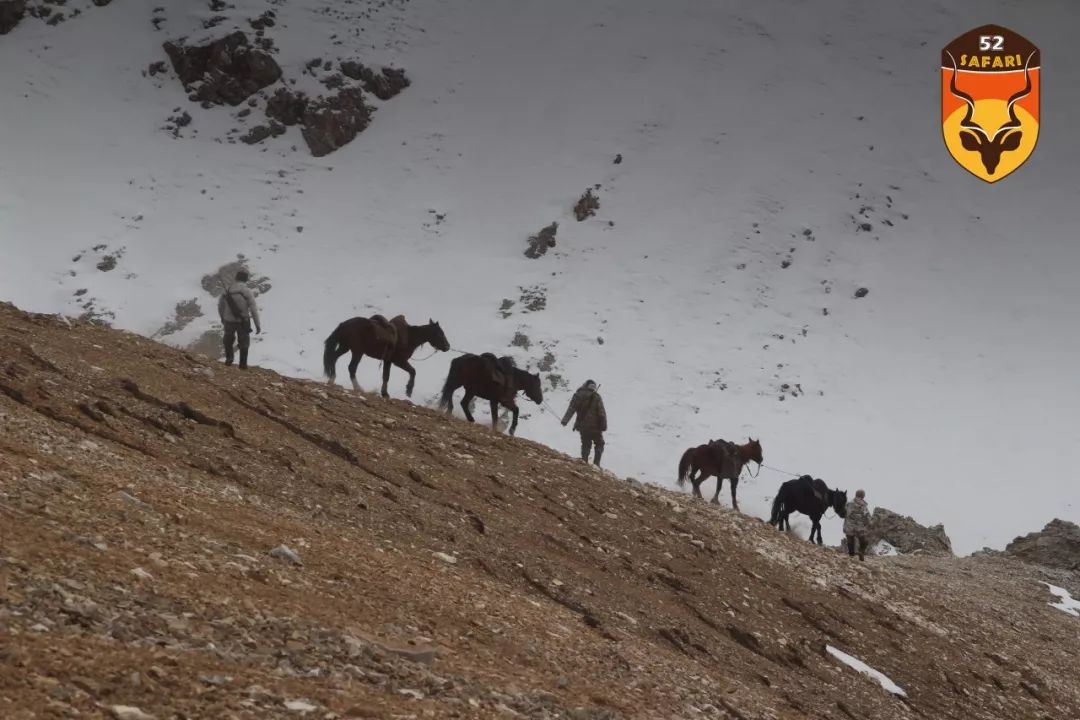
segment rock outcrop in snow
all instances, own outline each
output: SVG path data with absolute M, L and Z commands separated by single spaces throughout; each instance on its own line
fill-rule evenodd
M 174 42 L 165 42 L 164 48 L 176 73 L 185 87 L 191 94 L 190 98 L 208 105 L 239 105 L 261 89 L 278 81 L 282 75 L 282 70 L 272 56 L 251 46 L 247 36 L 242 32 L 237 31 L 217 40 L 198 46 L 187 46 Z

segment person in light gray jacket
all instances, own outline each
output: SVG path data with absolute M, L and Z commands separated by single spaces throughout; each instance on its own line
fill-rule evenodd
M 870 519 L 870 512 L 865 499 L 865 491 L 859 488 L 854 499 L 847 504 L 843 529 L 846 539 L 849 556 L 853 557 L 855 553 L 855 543 L 857 539 L 859 544 L 858 552 L 860 561 L 864 559 L 867 543 L 866 535 L 869 529 Z
M 229 286 L 219 300 L 218 309 L 224 330 L 225 365 L 232 365 L 234 360 L 234 344 L 239 346 L 239 369 L 248 368 L 248 352 L 250 345 L 250 337 L 253 322 L 256 334 L 261 333 L 261 323 L 254 295 L 246 284 L 250 277 L 246 270 L 242 269 L 235 274 L 235 282 Z

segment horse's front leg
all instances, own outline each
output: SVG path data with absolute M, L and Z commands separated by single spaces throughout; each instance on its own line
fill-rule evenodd
M 353 351 L 348 369 L 352 385 L 355 392 L 361 392 L 362 389 L 356 378 L 356 374 L 358 366 L 363 356 L 363 352 Z
M 812 517 L 812 527 L 810 537 L 810 541 L 820 545 L 822 544 L 821 532 L 820 515 Z M 815 540 L 815 534 L 817 539 Z
M 470 410 L 470 406 L 474 396 L 474 395 L 467 390 L 461 402 L 461 405 L 466 418 L 470 423 L 475 421 Z
M 516 403 L 510 403 L 509 407 L 512 412 L 512 421 L 509 430 L 509 435 L 514 436 L 518 422 L 519 413 L 519 409 Z
M 737 501 L 737 494 L 738 476 L 730 480 L 732 501 L 732 506 L 735 511 L 739 511 L 739 507 Z M 719 491 L 719 485 L 718 487 L 718 493 Z

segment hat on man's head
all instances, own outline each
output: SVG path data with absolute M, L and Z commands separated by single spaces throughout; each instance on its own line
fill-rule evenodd
M 584 385 L 587 387 L 596 388 L 596 382 L 590 379 L 586 381 Z

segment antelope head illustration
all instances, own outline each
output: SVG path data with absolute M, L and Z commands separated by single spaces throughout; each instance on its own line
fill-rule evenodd
M 1021 120 L 1016 116 L 1015 103 L 1030 94 L 1032 86 L 1029 70 L 1029 64 L 1034 53 L 1032 52 L 1025 63 L 1025 87 L 1010 97 L 1007 103 L 1008 120 L 999 127 L 992 135 L 985 129 L 973 120 L 975 109 L 975 100 L 968 94 L 958 89 L 956 81 L 958 70 L 955 58 L 949 53 L 954 69 L 950 85 L 951 93 L 965 102 L 967 107 L 965 116 L 960 123 L 960 140 L 964 149 L 978 153 L 987 173 L 993 176 L 998 166 L 1003 152 L 1015 151 L 1019 148 L 1023 135 Z

